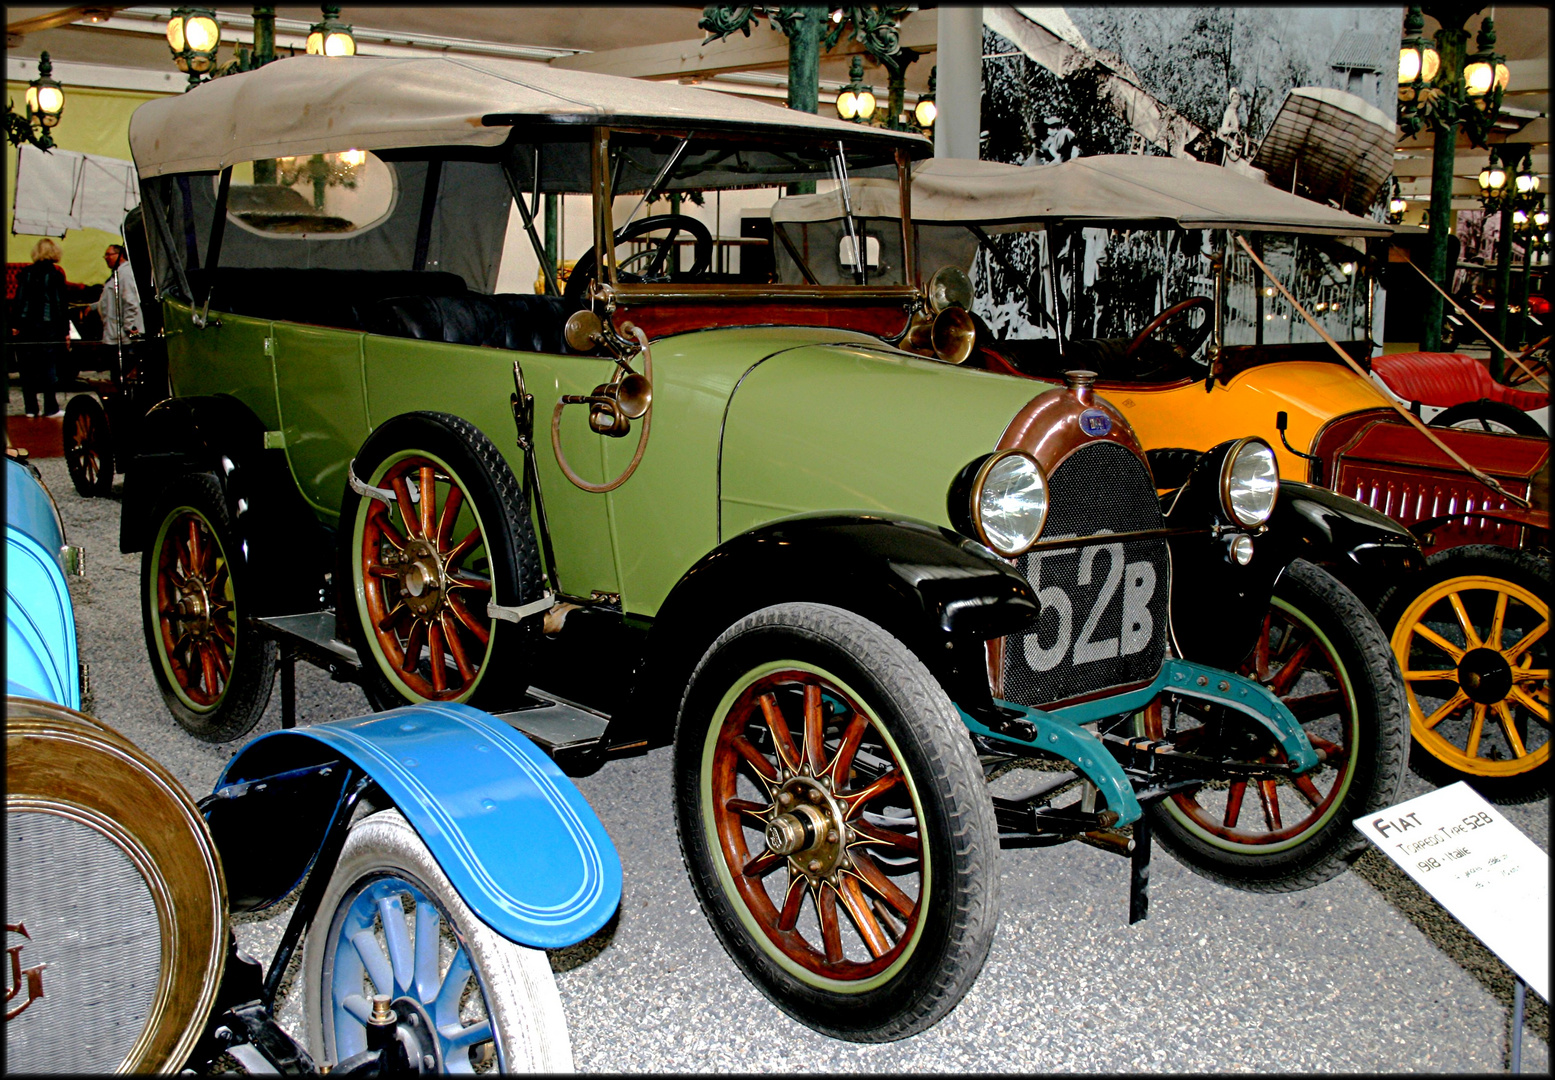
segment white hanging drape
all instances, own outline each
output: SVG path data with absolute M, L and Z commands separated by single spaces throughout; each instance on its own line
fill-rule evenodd
M 133 163 L 129 160 L 82 153 L 55 148 L 46 153 L 27 143 L 19 148 L 13 200 L 12 233 L 63 237 L 69 229 L 94 228 L 116 235 L 121 233 L 125 213 L 139 204 L 139 187 Z

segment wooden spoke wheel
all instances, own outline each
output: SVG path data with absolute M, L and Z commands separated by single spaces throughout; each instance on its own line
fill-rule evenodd
M 742 903 L 772 948 L 810 975 L 827 982 L 858 982 L 877 976 L 898 960 L 917 935 L 925 886 L 920 819 L 905 771 L 867 709 L 822 673 L 802 668 L 784 668 L 756 679 L 741 691 L 724 715 L 712 752 L 710 807 L 723 858 Z
M 343 495 L 337 580 L 344 587 L 337 602 L 364 666 L 364 688 L 375 707 L 386 708 L 409 702 L 441 700 L 498 708 L 527 686 L 528 641 L 539 631 L 539 610 L 523 622 L 510 621 L 511 608 L 540 599 L 541 575 L 537 548 L 523 491 L 505 460 L 488 438 L 466 420 L 449 414 L 421 412 L 395 416 L 377 427 L 350 464 L 357 479 L 373 490 L 364 495 L 348 485 Z
M 236 645 L 236 608 L 228 562 L 209 522 L 194 509 L 181 509 L 166 523 L 157 565 L 158 624 L 164 651 L 177 686 L 192 707 L 209 709 L 219 702 L 230 682 Z
M 73 396 L 67 404 L 62 425 L 63 453 L 71 480 L 78 493 L 86 497 L 105 496 L 111 492 L 115 468 L 111 433 L 108 419 L 102 405 L 94 395 L 86 393 Z
M 1517 799 L 1536 794 L 1545 787 L 1549 757 L 1548 565 L 1541 580 L 1536 559 L 1507 549 L 1473 547 L 1444 552 L 1397 610 L 1392 642 L 1407 688 L 1411 730 L 1417 749 L 1417 765 L 1442 780 L 1467 779 L 1489 796 Z
M 1268 688 L 1294 715 L 1321 758 L 1318 768 L 1299 776 L 1276 773 L 1243 775 L 1175 793 L 1151 810 L 1166 843 L 1200 873 L 1249 889 L 1273 891 L 1307 887 L 1340 873 L 1364 843 L 1349 823 L 1363 812 L 1390 805 L 1401 781 L 1406 749 L 1403 704 L 1385 639 L 1373 618 L 1343 584 L 1313 565 L 1297 561 L 1283 575 L 1243 673 Z M 1158 700 L 1143 716 L 1144 733 L 1195 754 L 1279 765 L 1287 760 L 1261 725 L 1220 706 L 1172 696 L 1164 706 Z
M 242 614 L 245 566 L 230 556 L 241 547 L 234 541 L 221 489 L 210 474 L 190 474 L 174 479 L 163 495 L 155 537 L 143 554 L 141 583 L 145 633 L 153 672 L 171 713 L 189 732 L 208 741 L 227 741 L 243 735 L 257 723 L 269 699 L 276 663 L 275 644 L 264 640 Z
M 683 854 L 704 911 L 726 950 L 758 988 L 787 1013 L 832 1037 L 871 1042 L 902 1038 L 929 1027 L 955 1006 L 980 971 L 996 924 L 997 827 L 972 745 L 953 705 L 924 665 L 894 636 L 854 614 L 822 605 L 794 603 L 765 608 L 737 622 L 713 643 L 691 677 L 676 733 L 676 802 Z
M 445 467 L 425 455 L 411 454 L 394 461 L 377 483 L 395 493 L 396 501 L 392 507 L 377 499 L 368 499 L 360 553 L 360 571 L 370 624 L 377 644 L 397 678 L 414 696 L 428 700 L 458 700 L 469 693 L 486 659 L 492 633 L 487 608 L 493 590 L 483 526 L 467 507 L 467 494 Z

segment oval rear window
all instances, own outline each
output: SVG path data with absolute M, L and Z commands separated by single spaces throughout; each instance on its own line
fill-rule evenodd
M 391 215 L 397 196 L 397 176 L 395 170 L 369 151 L 349 150 L 341 152 L 243 162 L 234 166 L 227 206 L 228 220 L 249 231 L 271 237 L 321 240 L 352 237 L 372 228 Z

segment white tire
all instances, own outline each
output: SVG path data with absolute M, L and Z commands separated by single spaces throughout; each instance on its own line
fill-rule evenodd
M 414 829 L 397 811 L 388 810 L 354 823 L 303 949 L 304 1012 L 309 1047 L 317 1064 L 335 1065 L 365 1048 L 365 1017 L 373 992 L 420 1002 L 436 1027 L 444 1072 L 470 1072 L 484 1061 L 498 1072 L 571 1072 L 573 1064 L 565 1016 L 546 952 L 509 941 L 478 919 L 456 892 Z M 437 961 L 415 946 L 425 923 L 417 915 L 422 898 L 429 898 L 439 914 Z M 384 914 L 403 928 L 400 972 L 394 972 L 384 932 Z M 468 961 L 469 973 L 462 981 L 452 967 Z M 490 1037 L 480 1038 L 484 1021 L 489 1021 Z

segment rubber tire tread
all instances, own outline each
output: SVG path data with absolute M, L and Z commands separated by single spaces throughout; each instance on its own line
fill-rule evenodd
M 1516 550 L 1495 545 L 1467 545 L 1434 553 L 1428 558 L 1426 569 L 1390 588 L 1379 605 L 1380 621 L 1390 639 L 1404 611 L 1421 592 L 1448 578 L 1477 573 L 1499 577 L 1517 584 L 1548 601 L 1551 593 L 1551 570 L 1548 551 Z M 1462 780 L 1491 802 L 1506 805 L 1521 804 L 1541 799 L 1550 793 L 1550 761 L 1517 777 L 1489 777 L 1467 774 L 1443 762 L 1419 744 L 1412 745 L 1410 767 L 1421 778 L 1441 786 Z
M 451 413 L 420 411 L 397 415 L 377 427 L 360 448 L 354 463 L 363 482 L 384 458 L 400 450 L 424 450 L 448 462 L 458 472 L 468 499 L 476 504 L 488 531 L 494 598 L 501 605 L 521 605 L 540 599 L 544 587 L 538 548 L 523 489 L 496 445 L 472 422 Z M 402 706 L 411 702 L 381 671 L 357 616 L 355 593 L 355 553 L 351 550 L 356 517 L 362 498 L 346 483 L 338 531 L 336 580 L 337 622 L 359 654 L 364 692 L 376 710 Z M 520 624 L 495 620 L 486 662 L 489 667 L 468 703 L 476 706 L 504 704 L 526 689 L 524 660 L 532 654 L 534 636 L 540 621 L 538 616 Z M 497 554 L 507 551 L 506 566 L 497 566 Z
M 419 882 L 457 928 L 484 994 L 506 1072 L 573 1072 L 574 1066 L 565 1014 L 546 952 L 508 940 L 483 923 L 460 897 L 412 826 L 397 810 L 385 810 L 354 822 L 303 947 L 303 1014 L 310 1049 L 317 1064 L 325 1063 L 323 974 L 329 936 L 336 912 L 347 893 L 365 877 L 388 871 L 404 871 Z
M 1460 427 L 1464 421 L 1484 420 L 1499 424 L 1516 434 L 1546 439 L 1547 434 L 1543 427 L 1530 415 L 1507 403 L 1482 399 L 1477 401 L 1455 404 L 1433 417 L 1428 426 L 1443 428 L 1459 427 L 1464 430 L 1481 431 L 1487 430 L 1478 426 L 1465 428 Z
M 885 1042 L 913 1036 L 938 1022 L 960 1002 L 983 968 L 998 923 L 998 837 L 993 808 L 972 743 L 954 705 L 922 662 L 898 639 L 879 626 L 849 611 L 813 603 L 788 603 L 765 608 L 743 618 L 719 635 L 698 663 L 682 699 L 675 737 L 675 791 L 677 831 L 683 857 L 704 913 L 728 954 L 767 998 L 790 1015 L 825 1035 L 856 1042 Z M 712 717 L 708 714 L 734 680 L 759 663 L 792 656 L 789 647 L 827 656 L 825 666 L 867 697 L 906 756 L 921 755 L 927 773 L 914 776 L 927 817 L 936 813 L 929 804 L 938 794 L 943 806 L 954 905 L 938 915 L 932 898 L 926 928 L 909 965 L 884 987 L 858 995 L 830 994 L 797 981 L 750 941 L 718 882 L 701 824 L 699 780 L 701 749 Z
M 276 643 L 264 637 L 245 615 L 244 593 L 250 586 L 247 564 L 232 554 L 241 550 L 236 540 L 220 483 L 209 473 L 186 473 L 174 479 L 163 490 L 149 519 L 155 530 L 141 553 L 140 606 L 143 629 L 153 677 L 172 715 L 185 730 L 205 742 L 220 743 L 238 739 L 253 729 L 262 718 L 272 693 L 278 661 Z M 150 603 L 154 596 L 155 554 L 159 532 L 174 507 L 187 505 L 198 511 L 213 528 L 228 563 L 238 614 L 232 678 L 216 709 L 199 713 L 188 708 L 170 687 L 161 663 L 157 628 L 149 618 Z
M 1273 592 L 1313 622 L 1326 634 L 1346 667 L 1356 694 L 1359 728 L 1357 743 L 1370 749 L 1368 760 L 1359 761 L 1342 804 L 1319 831 L 1297 846 L 1278 853 L 1242 855 L 1211 846 L 1185 830 L 1162 802 L 1149 806 L 1153 836 L 1180 861 L 1202 876 L 1248 892 L 1281 893 L 1308 889 L 1342 874 L 1366 849 L 1366 838 L 1352 826 L 1353 820 L 1396 804 L 1399 799 L 1407 762 L 1409 721 L 1401 674 L 1386 637 L 1368 609 L 1347 587 L 1319 566 L 1297 559 L 1284 570 Z
M 73 396 L 67 404 L 62 424 L 62 448 L 69 475 L 77 493 L 87 498 L 108 496 L 111 492 L 114 480 L 114 456 L 110 427 L 106 412 L 94 394 L 86 393 Z M 98 428 L 102 433 L 104 445 L 99 448 L 100 468 L 97 480 L 90 483 L 77 465 L 72 453 L 73 435 L 78 415 L 88 411 L 96 411 Z

